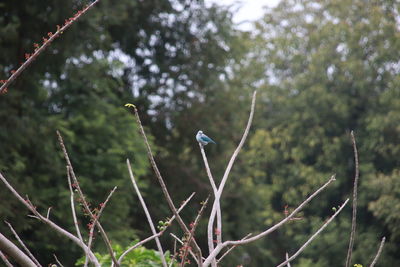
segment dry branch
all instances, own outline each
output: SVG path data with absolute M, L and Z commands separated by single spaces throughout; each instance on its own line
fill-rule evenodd
M 58 130 L 56 131 L 59 141 L 59 143 L 62 149 L 68 167 L 76 189 L 78 193 L 81 200 L 81 202 L 86 213 L 90 216 L 94 223 L 93 226 L 96 225 L 98 228 L 108 251 L 116 267 L 118 267 L 119 266 L 114 252 L 112 248 L 111 243 L 105 231 L 98 220 L 97 220 L 95 215 L 90 208 L 88 202 L 87 202 L 73 169 L 72 164 L 70 160 L 62 137 L 59 131 Z
M 35 44 L 35 50 L 33 54 L 25 54 L 26 60 L 17 70 L 11 72 L 11 76 L 6 80 L 2 82 L 4 82 L 0 88 L 0 94 L 7 92 L 7 89 L 12 82 L 34 61 L 51 43 L 53 41 L 58 37 L 66 30 L 77 20 L 97 3 L 100 1 L 96 0 L 76 13 L 74 16 L 65 21 L 65 24 L 61 27 L 57 25 L 57 31 L 54 33 L 48 33 L 48 39 L 44 39 L 43 43 L 39 48 L 39 44 Z
M 129 159 L 127 159 L 127 164 L 131 181 L 140 201 L 150 226 L 153 235 L 157 235 L 156 230 L 150 214 L 146 204 L 141 194 L 137 184 L 134 177 Z M 161 243 L 158 237 L 155 237 L 156 244 L 160 254 L 161 260 L 163 267 L 168 267 L 167 263 L 165 259 L 163 249 L 161 245 Z
M 374 267 L 379 258 L 383 248 L 386 238 L 384 236 L 382 239 L 377 253 L 369 267 Z
M 352 225 L 351 229 L 349 245 L 346 259 L 346 263 L 345 265 L 346 267 L 350 267 L 351 262 L 352 252 L 354 244 L 355 235 L 356 231 L 356 226 L 357 204 L 357 194 L 359 175 L 359 168 L 358 155 L 355 137 L 353 131 L 351 131 L 351 138 L 353 146 L 355 165 L 355 173 L 353 191 L 353 202 L 352 221 Z
M 129 104 L 125 105 L 133 108 L 135 117 L 141 134 L 145 143 L 149 160 L 156 175 L 156 176 L 168 205 L 176 219 L 181 228 L 185 234 L 189 234 L 190 232 L 188 228 L 178 213 L 176 208 L 174 204 L 163 179 L 155 161 L 153 154 L 146 135 L 141 122 L 136 106 Z M 198 256 L 198 262 L 201 263 L 202 261 L 202 253 L 200 248 L 193 238 L 192 243 L 194 247 Z
M 214 198 L 216 198 L 218 190 L 211 172 L 206 155 L 204 150 L 204 146 L 200 143 L 199 144 L 200 148 L 203 159 L 208 177 L 213 190 Z M 220 205 L 220 202 L 217 202 L 217 234 L 216 232 L 217 240 L 217 244 L 223 243 L 222 242 L 222 217 Z M 208 244 L 213 243 L 214 238 L 213 237 L 213 233 L 212 228 L 210 232 L 210 229 L 207 234 L 208 236 Z M 210 251 L 211 250 L 213 249 L 209 247 Z
M 213 205 L 211 214 L 209 218 L 208 227 L 208 235 L 212 234 L 212 231 L 217 210 L 217 209 L 220 204 L 220 199 L 226 182 L 228 178 L 229 174 L 237 156 L 241 149 L 248 135 L 252 122 L 254 113 L 256 97 L 256 91 L 254 91 L 252 98 L 251 110 L 250 113 L 247 125 L 244 132 L 240 142 L 233 154 L 229 162 L 222 179 L 217 192 Z M 214 249 L 213 240 L 208 240 L 209 251 L 210 255 Z M 212 261 L 212 265 L 216 267 L 216 262 L 215 257 Z M 222 244 L 218 244 L 218 246 Z
M 317 237 L 317 235 L 321 233 L 336 216 L 340 213 L 347 203 L 348 203 L 349 199 L 347 199 L 334 214 L 306 241 L 296 252 L 288 259 L 277 266 L 278 267 L 282 267 L 287 264 L 293 260 Z
M 262 238 L 271 233 L 280 227 L 287 222 L 291 220 L 292 217 L 296 215 L 299 211 L 305 207 L 305 205 L 326 188 L 329 184 L 335 180 L 335 175 L 333 175 L 325 184 L 318 189 L 304 201 L 290 214 L 286 218 L 282 220 L 278 223 L 261 233 L 250 238 L 236 241 L 226 241 L 221 244 L 217 245 L 213 251 L 209 255 L 204 262 L 203 267 L 209 266 L 214 259 L 215 259 L 222 249 L 228 246 L 233 245 L 243 245 L 257 240 Z
M 5 222 L 8 226 L 12 232 L 19 243 L 25 251 L 27 254 L 31 259 L 37 266 L 41 267 L 41 265 L 38 261 L 33 255 L 23 242 L 17 233 L 9 222 L 5 221 Z M 48 216 L 47 217 L 48 219 Z
M 176 217 L 174 214 L 168 221 L 166 227 L 162 230 L 158 232 L 158 233 L 147 238 L 139 242 L 132 246 L 122 253 L 118 260 L 118 263 L 121 264 L 124 257 L 130 252 L 134 249 L 154 239 L 159 237 L 166 231 L 168 226 L 171 225 L 171 224 Z M 194 195 L 196 193 L 193 193 L 185 200 L 177 211 L 178 214 L 184 208 Z
M 85 252 L 88 250 L 87 246 L 78 238 L 69 232 L 59 226 L 53 222 L 49 219 L 41 215 L 35 208 L 28 199 L 26 200 L 10 185 L 4 176 L 0 173 L 0 179 L 17 199 L 29 210 L 33 213 L 35 218 L 50 226 L 50 228 L 51 228 L 60 234 L 66 237 L 82 248 Z M 91 250 L 90 252 L 89 250 L 89 256 L 91 261 L 96 267 L 100 267 L 100 265 L 97 259 Z
M 1 250 L 0 251 L 0 256 L 5 264 L 6 264 L 7 267 L 13 267 L 13 266 L 8 260 L 6 256 L 6 255 L 3 254 Z
M 37 267 L 37 266 L 28 256 L 9 240 L 3 235 L 0 232 L 0 250 L 15 260 L 19 265 L 27 267 Z

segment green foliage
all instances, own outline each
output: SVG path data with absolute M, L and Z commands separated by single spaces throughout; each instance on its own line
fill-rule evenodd
M 162 266 L 159 252 L 151 249 L 147 249 L 144 247 L 138 247 L 127 254 L 122 261 L 121 266 L 128 267 L 158 267 Z M 110 254 L 106 254 L 94 253 L 98 259 L 100 264 L 106 266 L 111 266 L 112 260 Z M 125 248 L 117 244 L 112 245 L 113 249 L 116 254 L 117 260 L 125 250 L 132 246 L 136 244 L 136 241 Z M 76 262 L 75 266 L 83 266 L 85 261 L 85 257 L 82 257 Z M 165 258 L 168 265 L 172 262 L 168 250 L 165 254 Z M 174 267 L 178 266 L 175 261 L 172 265 Z

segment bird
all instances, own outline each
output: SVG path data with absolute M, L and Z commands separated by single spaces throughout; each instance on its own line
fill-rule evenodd
M 209 137 L 202 132 L 204 131 L 199 130 L 197 134 L 196 135 L 196 139 L 202 146 L 203 144 L 203 146 L 208 144 L 209 143 L 217 144 L 216 143 L 215 141 L 214 141 Z

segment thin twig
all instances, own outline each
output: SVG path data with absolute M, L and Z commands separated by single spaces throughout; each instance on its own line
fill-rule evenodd
M 172 233 L 169 234 L 174 238 L 174 241 L 180 242 L 178 243 L 182 245 L 185 243 L 175 235 Z M 190 251 L 189 249 L 189 252 L 194 260 L 197 260 L 196 256 L 191 249 Z M 204 258 L 203 259 L 204 261 Z
M 38 261 L 33 255 L 20 238 L 19 236 L 12 226 L 9 222 L 5 221 L 6 225 L 7 224 L 11 231 L 14 235 L 17 240 L 22 247 L 30 258 L 34 261 L 37 266 L 41 267 L 41 265 Z
M 141 122 L 136 106 L 131 104 L 125 105 L 133 108 L 135 117 L 141 134 L 145 143 L 147 150 L 148 157 L 155 173 L 158 181 L 160 185 L 165 198 L 167 201 L 168 205 L 176 219 L 178 223 L 186 235 L 190 233 L 188 228 L 178 213 L 176 208 L 174 204 L 163 179 L 155 161 L 153 154 L 146 135 Z M 200 248 L 195 240 L 193 238 L 192 243 L 198 255 L 198 264 L 202 264 L 202 253 Z
M 122 253 L 118 260 L 118 263 L 121 264 L 124 257 L 130 252 L 136 248 L 156 238 L 161 236 L 167 229 L 171 224 L 176 217 L 174 214 L 168 221 L 165 228 L 156 234 L 149 237 L 141 241 L 130 247 Z M 187 204 L 192 198 L 195 194 L 196 193 L 193 193 L 185 200 L 177 211 L 178 214 Z
M 318 234 L 323 231 L 334 218 L 340 213 L 347 203 L 348 203 L 349 199 L 347 199 L 335 213 L 318 229 L 299 249 L 296 253 L 294 253 L 291 257 L 280 264 L 276 267 L 282 267 L 288 263 L 289 262 L 295 259 L 311 242 L 316 238 Z
M 384 237 L 383 237 L 380 244 L 379 248 L 376 255 L 373 260 L 369 267 L 374 267 L 379 258 L 383 248 L 386 238 Z
M 287 267 L 291 267 L 290 261 L 287 260 L 289 260 L 289 256 L 287 252 L 286 251 L 285 257 L 286 255 Z
M 303 209 L 308 202 L 309 202 L 322 191 L 332 182 L 335 181 L 335 175 L 333 175 L 328 181 L 305 200 L 290 214 L 278 223 L 257 235 L 254 236 L 247 239 L 234 241 L 226 241 L 221 244 L 216 246 L 215 248 L 209 255 L 204 262 L 203 267 L 209 266 L 223 248 L 232 245 L 243 245 L 257 240 L 264 237 L 269 234 L 273 232 L 287 222 L 291 220 L 291 218 L 295 216 L 299 211 Z
M 235 245 L 231 246 L 217 261 L 217 264 L 221 262 L 223 258 L 227 256 L 233 249 L 237 247 L 237 245 Z M 243 240 L 251 236 L 252 234 L 250 233 L 243 238 L 240 240 Z
M 217 194 L 215 198 L 208 224 L 208 236 L 211 230 L 211 233 L 213 227 L 218 205 L 220 205 L 220 199 L 226 182 L 228 178 L 229 174 L 237 156 L 241 149 L 247 137 L 252 123 L 254 112 L 255 107 L 256 95 L 257 91 L 254 91 L 252 98 L 251 110 L 247 124 L 241 140 L 239 144 L 235 150 L 229 162 L 222 179 L 218 189 Z M 209 252 L 211 254 L 214 249 L 213 240 L 208 240 Z M 215 256 L 212 262 L 212 266 L 215 267 L 216 263 Z M 220 243 L 216 246 L 221 245 Z
M 198 225 L 200 219 L 206 207 L 209 200 L 209 196 L 202 204 L 202 206 L 197 215 L 192 225 L 191 223 L 191 228 L 190 233 L 187 239 L 187 243 L 185 247 L 184 245 L 184 252 L 181 261 L 181 267 L 184 267 L 186 263 L 186 259 L 188 252 L 190 249 L 190 245 L 191 241 L 194 237 L 195 231 Z
M 50 45 L 52 41 L 58 37 L 74 23 L 78 19 L 96 4 L 100 0 L 96 0 L 81 10 L 77 12 L 74 16 L 68 19 L 62 27 L 57 26 L 57 30 L 54 34 L 48 32 L 49 38 L 44 40 L 43 44 L 39 47 L 36 43 L 34 52 L 32 55 L 26 54 L 26 60 L 16 71 L 12 71 L 11 76 L 6 80 L 4 82 L 0 88 L 0 94 L 7 92 L 7 88 L 37 57 Z
M 177 253 L 176 254 L 177 243 L 176 245 L 177 241 L 178 240 L 174 240 L 173 250 L 173 254 L 171 260 L 170 258 L 170 263 L 168 267 L 172 267 L 172 266 L 174 263 L 176 259 Z
M 350 267 L 351 264 L 352 252 L 354 244 L 355 235 L 356 231 L 356 226 L 357 204 L 357 194 L 359 175 L 359 166 L 358 155 L 355 137 L 353 131 L 351 131 L 351 138 L 353 146 L 355 165 L 355 173 L 353 191 L 353 200 L 352 223 L 350 237 L 349 245 L 346 259 L 346 263 L 345 265 L 346 267 Z
M 60 267 L 64 267 L 62 263 L 60 262 L 55 254 L 53 254 L 54 257 L 56 261 L 59 266 Z
M 127 164 L 130 177 L 131 181 L 140 201 L 141 204 L 146 216 L 153 235 L 156 235 L 156 230 L 149 211 L 145 202 L 141 194 L 137 184 L 134 177 L 129 159 L 127 159 Z M 167 263 L 164 256 L 163 247 L 162 249 L 161 243 L 158 237 L 155 238 L 155 239 L 157 247 L 159 251 L 161 259 L 162 264 L 164 267 L 168 267 Z
M 70 160 L 62 137 L 59 131 L 58 130 L 56 131 L 59 141 L 59 143 L 61 147 L 70 172 L 72 178 L 74 182 L 75 188 L 76 188 L 82 203 L 85 211 L 91 218 L 95 223 L 99 230 L 103 240 L 110 255 L 112 260 L 116 267 L 119 267 L 115 254 L 111 245 L 111 243 L 105 231 L 98 220 L 96 220 L 96 217 L 91 210 L 87 201 L 86 200 L 85 196 L 82 191 L 76 176 L 73 169 L 72 164 Z
M 100 218 L 103 212 L 111 197 L 117 188 L 116 185 L 111 191 L 104 202 L 100 204 L 100 209 L 94 220 L 91 224 L 88 243 L 87 245 L 90 250 L 92 245 L 94 234 L 95 225 Z M 86 267 L 88 263 L 88 257 L 86 257 L 84 267 Z
M 206 155 L 204 149 L 204 147 L 200 142 L 199 145 L 203 159 L 208 177 L 213 190 L 214 198 L 216 198 L 217 193 L 217 189 L 218 190 L 211 172 Z M 217 230 L 216 228 L 217 244 L 223 243 L 222 242 L 222 217 L 221 219 L 222 214 L 221 213 L 220 202 L 217 202 Z M 213 234 L 212 227 L 208 233 L 208 241 L 210 244 L 210 241 L 213 242 Z
M 17 199 L 29 210 L 36 216 L 29 216 L 35 218 L 47 224 L 53 229 L 57 232 L 66 237 L 75 243 L 79 246 L 86 252 L 87 250 L 87 246 L 78 238 L 53 222 L 40 214 L 40 213 L 36 211 L 35 206 L 31 205 L 29 201 L 24 199 L 8 182 L 2 174 L 0 172 L 0 179 Z M 97 259 L 91 250 L 89 252 L 91 262 L 95 264 L 96 267 L 100 267 L 100 265 Z
M 3 254 L 1 250 L 0 251 L 0 256 L 5 264 L 8 266 L 6 267 L 13 267 L 13 266 L 8 260 L 6 256 L 6 255 Z
M 74 197 L 74 191 L 72 187 L 71 177 L 70 172 L 69 166 L 67 166 L 67 176 L 70 193 L 70 202 L 72 215 L 74 224 L 78 238 L 84 243 L 81 233 L 77 219 L 75 208 Z

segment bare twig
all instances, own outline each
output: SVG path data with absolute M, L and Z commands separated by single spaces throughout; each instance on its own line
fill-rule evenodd
M 308 239 L 296 252 L 291 257 L 280 264 L 276 267 L 282 267 L 297 257 L 317 236 L 321 232 L 325 229 L 330 222 L 339 214 L 347 203 L 348 203 L 349 199 L 347 199 L 335 213 Z
M 149 237 L 141 241 L 130 247 L 125 251 L 122 253 L 118 260 L 118 263 L 121 264 L 124 257 L 130 252 L 134 249 L 156 238 L 161 236 L 167 229 L 170 224 L 171 226 L 171 224 L 176 217 L 174 214 L 168 221 L 165 228 L 156 234 Z M 183 208 L 184 208 L 194 195 L 196 193 L 193 193 L 185 200 L 177 211 L 178 214 Z
M 383 237 L 380 244 L 379 248 L 376 255 L 373 260 L 369 267 L 374 267 L 379 258 L 383 248 L 386 238 L 384 237 Z
M 13 267 L 13 266 L 8 260 L 6 256 L 6 255 L 3 254 L 1 250 L 0 251 L 0 256 L 5 264 L 6 264 L 7 267 Z
M 184 242 L 175 235 L 172 233 L 169 234 L 174 238 L 174 241 L 177 241 L 179 244 L 184 245 Z M 192 250 L 189 250 L 189 252 L 194 260 L 197 260 L 197 258 L 195 254 L 194 254 Z M 204 258 L 203 259 L 204 261 Z
M 215 248 L 209 255 L 204 262 L 203 267 L 209 266 L 223 248 L 232 245 L 243 245 L 257 240 L 264 237 L 269 234 L 273 232 L 287 222 L 291 220 L 291 218 L 295 216 L 301 209 L 317 195 L 327 187 L 331 182 L 335 181 L 335 175 L 333 175 L 325 184 L 318 189 L 304 201 L 290 214 L 278 223 L 259 234 L 254 236 L 247 239 L 234 241 L 226 241 L 221 244 L 216 246 Z
M 65 24 L 61 27 L 57 25 L 57 31 L 54 33 L 48 33 L 48 39 L 44 39 L 43 43 L 39 48 L 39 44 L 35 44 L 35 50 L 33 54 L 25 54 L 26 60 L 16 71 L 12 71 L 11 76 L 6 80 L 5 80 L 0 88 L 0 94 L 7 92 L 7 89 L 12 82 L 36 59 L 51 43 L 55 39 L 58 37 L 74 23 L 78 19 L 96 4 L 100 0 L 96 0 L 81 10 L 77 12 L 74 16 L 65 21 Z
M 156 235 L 156 230 L 150 214 L 146 204 L 141 194 L 137 184 L 134 177 L 131 167 L 129 159 L 127 159 L 127 164 L 131 181 L 140 201 L 146 216 L 153 235 Z M 164 267 L 168 267 L 167 263 L 165 259 L 163 249 L 161 245 L 161 243 L 158 237 L 155 238 L 155 239 L 157 247 L 159 251 L 161 259 L 162 264 Z
M 20 238 L 19 236 L 12 226 L 9 222 L 5 221 L 5 222 L 8 226 L 12 232 L 19 243 L 25 251 L 27 254 L 37 266 L 41 267 L 41 265 L 38 261 L 33 255 Z
M 238 154 L 243 146 L 246 139 L 248 135 L 252 122 L 254 113 L 256 97 L 256 91 L 254 91 L 252 98 L 251 110 L 250 113 L 247 125 L 240 142 L 233 154 L 229 162 L 222 179 L 218 189 L 217 194 L 215 198 L 208 224 L 208 235 L 210 235 L 210 231 L 212 234 L 212 229 L 214 224 L 214 220 L 216 215 L 217 209 L 220 204 L 220 200 L 225 184 L 227 180 L 232 167 Z M 213 240 L 208 240 L 209 252 L 211 253 L 214 248 Z M 215 257 L 212 262 L 212 266 L 216 266 L 216 262 Z
M 75 208 L 74 197 L 74 191 L 72 187 L 71 177 L 70 172 L 70 168 L 71 167 L 67 166 L 67 176 L 70 193 L 70 202 L 72 215 L 74 224 L 78 238 L 84 243 L 81 233 L 77 219 Z
M 93 240 L 94 234 L 95 225 L 100 218 L 101 214 L 102 216 L 103 211 L 108 203 L 111 197 L 117 188 L 116 185 L 111 191 L 104 202 L 100 204 L 100 209 L 98 213 L 95 217 L 94 221 L 92 221 L 90 228 L 89 234 L 89 238 L 87 246 L 88 246 L 88 249 L 91 249 L 92 244 Z M 88 257 L 86 257 L 84 267 L 86 267 L 88 263 Z
M 54 257 L 56 261 L 59 266 L 60 267 L 64 267 L 62 263 L 60 262 L 55 254 L 53 254 Z
M 30 201 L 26 200 L 12 187 L 1 173 L 0 174 L 0 179 L 17 199 L 29 210 L 36 216 L 31 216 L 47 224 L 54 230 L 60 234 L 66 237 L 75 243 L 79 246 L 86 252 L 87 250 L 87 246 L 78 238 L 72 234 L 62 228 L 36 211 L 35 207 L 31 204 L 30 203 L 29 205 Z M 89 250 L 89 254 L 91 262 L 95 264 L 96 267 L 100 267 L 100 265 L 97 259 L 91 250 L 90 252 Z
M 170 263 L 168 267 L 172 267 L 172 266 L 174 263 L 176 259 L 177 254 L 176 250 L 177 246 L 177 240 L 174 240 L 173 253 L 173 255 L 171 259 L 170 258 Z
M 355 137 L 353 131 L 351 131 L 351 138 L 353 146 L 355 165 L 355 173 L 353 191 L 353 202 L 352 221 L 352 225 L 351 229 L 349 245 L 346 259 L 346 263 L 345 265 L 346 267 L 350 267 L 351 264 L 352 252 L 354 244 L 355 235 L 356 231 L 356 226 L 357 204 L 357 194 L 359 175 L 359 168 L 358 155 Z
M 285 255 L 287 263 L 287 267 L 291 267 L 290 261 L 287 260 L 289 260 L 289 256 L 287 252 L 286 253 Z
M 112 260 L 116 267 L 119 267 L 118 262 L 115 256 L 115 254 L 112 248 L 111 243 L 105 231 L 98 220 L 96 220 L 96 216 L 95 215 L 90 208 L 88 203 L 86 200 L 85 196 L 82 191 L 74 171 L 70 160 L 60 132 L 58 130 L 56 131 L 59 141 L 59 143 L 62 149 L 68 167 L 76 189 L 82 202 L 83 207 L 85 211 L 91 218 L 99 230 L 103 240 L 110 255 Z
M 2 251 L 9 256 L 15 260 L 19 265 L 29 267 L 37 267 L 37 266 L 28 256 L 9 240 L 3 235 L 0 232 L 0 251 Z
M 237 247 L 237 245 L 233 245 L 235 246 L 231 246 L 217 261 L 217 264 L 221 262 L 223 258 L 227 256 L 233 249 Z M 243 238 L 240 240 L 243 240 L 251 236 L 252 234 L 250 233 Z
M 188 228 L 182 219 L 179 215 L 170 195 L 156 163 L 150 146 L 146 135 L 141 122 L 136 106 L 131 104 L 125 105 L 133 108 L 135 117 L 140 130 L 140 134 L 141 134 L 144 140 L 147 150 L 148 157 L 155 173 L 158 181 L 160 185 L 165 198 L 167 201 L 168 205 L 176 219 L 182 230 L 187 234 L 191 233 Z M 195 240 L 193 238 L 192 243 L 198 255 L 198 263 L 201 263 L 202 259 L 202 253 L 200 248 Z
M 186 246 L 184 244 L 184 252 L 181 261 L 181 267 L 184 267 L 186 263 L 186 259 L 188 252 L 190 249 L 190 245 L 191 241 L 194 237 L 194 235 L 200 219 L 208 202 L 209 198 L 209 196 L 202 204 L 202 206 L 197 215 L 194 222 L 191 224 L 191 228 L 189 236 L 188 235 Z
M 217 192 L 217 188 L 213 177 L 210 169 L 206 155 L 204 150 L 204 146 L 200 143 L 199 144 L 200 148 L 203 159 L 208 177 L 213 190 L 214 196 L 214 198 L 216 198 Z M 215 235 L 216 233 L 217 239 L 217 244 L 220 244 L 222 241 L 222 217 L 221 219 L 222 214 L 221 213 L 220 202 L 217 202 L 217 229 Z M 209 244 L 213 242 L 213 234 L 212 227 L 208 232 L 208 240 Z

